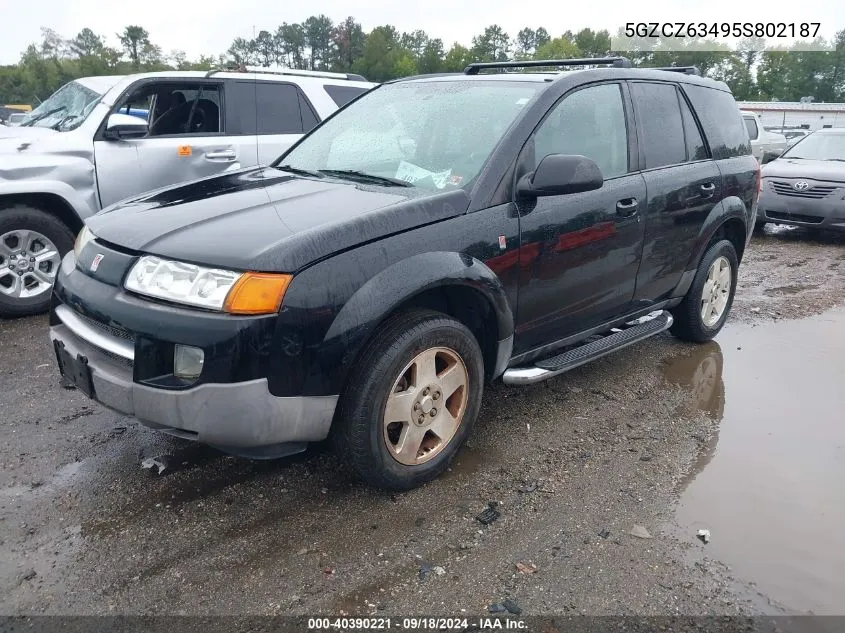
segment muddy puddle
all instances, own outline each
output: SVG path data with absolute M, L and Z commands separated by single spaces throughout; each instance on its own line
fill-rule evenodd
M 718 434 L 704 446 L 691 474 L 682 484 L 673 531 L 702 554 L 730 565 L 737 579 L 756 584 L 756 588 L 789 611 L 828 614 L 845 614 L 845 438 L 845 310 L 841 307 L 812 318 L 751 326 L 733 325 L 726 328 L 716 342 L 694 349 L 691 355 L 668 362 L 664 374 L 671 381 L 693 391 L 692 405 L 719 423 Z M 705 546 L 695 535 L 703 528 L 710 530 L 712 540 Z

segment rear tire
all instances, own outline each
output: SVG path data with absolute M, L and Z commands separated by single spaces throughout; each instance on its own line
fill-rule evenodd
M 332 439 L 336 452 L 366 481 L 376 487 L 393 490 L 407 490 L 434 479 L 448 467 L 468 435 L 480 409 L 484 376 L 483 358 L 477 340 L 465 325 L 444 314 L 428 310 L 415 310 L 394 315 L 384 324 L 358 360 L 342 396 Z
M 721 240 L 710 247 L 702 259 L 692 283 L 682 303 L 671 311 L 675 321 L 669 331 L 679 339 L 695 342 L 709 341 L 716 336 L 726 321 L 732 305 L 737 283 L 738 260 L 734 246 L 727 240 Z M 729 280 L 725 274 L 730 274 Z
M 5 209 L 0 209 L 0 317 L 16 317 L 42 313 L 49 308 L 53 282 L 65 254 L 73 248 L 75 236 L 59 219 L 37 208 L 25 205 L 16 205 Z

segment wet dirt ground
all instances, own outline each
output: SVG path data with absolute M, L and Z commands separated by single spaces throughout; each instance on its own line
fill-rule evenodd
M 526 388 L 491 387 L 486 393 L 482 413 L 468 444 L 444 478 L 409 493 L 394 495 L 373 491 L 355 480 L 321 447 L 295 458 L 267 463 L 238 459 L 149 431 L 59 386 L 43 317 L 0 322 L 0 613 L 73 614 L 480 614 L 508 597 L 524 614 L 631 614 L 842 613 L 845 449 L 843 385 L 845 360 L 845 239 L 769 228 L 753 239 L 741 270 L 738 294 L 729 323 L 714 343 L 695 347 L 662 335 L 543 384 Z M 475 517 L 494 501 L 501 517 L 485 527 Z M 167 455 L 164 473 L 140 468 L 144 458 Z M 694 536 L 699 528 L 710 528 L 713 539 L 706 545 Z

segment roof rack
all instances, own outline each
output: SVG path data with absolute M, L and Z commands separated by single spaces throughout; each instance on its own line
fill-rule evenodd
M 339 73 L 324 71 L 315 71 L 295 69 L 284 67 L 274 67 L 248 66 L 241 64 L 233 64 L 233 65 L 210 70 L 206 73 L 206 77 L 210 77 L 216 73 L 225 72 L 236 72 L 260 74 L 283 75 L 335 79 L 353 81 L 367 81 L 367 79 L 361 75 L 352 73 Z
M 554 60 L 537 60 L 515 61 L 491 62 L 478 62 L 469 64 L 464 70 L 464 74 L 469 75 L 477 75 L 481 70 L 490 69 L 524 68 L 537 67 L 554 67 L 571 66 L 594 65 L 608 65 L 620 68 L 632 68 L 632 62 L 624 57 L 607 57 L 605 58 L 589 58 Z
M 652 70 L 659 70 L 666 71 L 677 72 L 685 74 L 698 76 L 702 76 L 700 70 L 695 66 L 671 66 L 667 67 L 662 67 L 652 68 Z

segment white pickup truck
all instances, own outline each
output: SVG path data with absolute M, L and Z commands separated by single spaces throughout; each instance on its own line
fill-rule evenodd
M 765 154 L 770 153 L 778 155 L 785 151 L 788 145 L 787 139 L 784 135 L 775 133 L 764 129 L 760 115 L 754 112 L 748 111 L 741 111 L 747 129 L 751 143 L 752 153 L 758 161 L 762 161 Z

